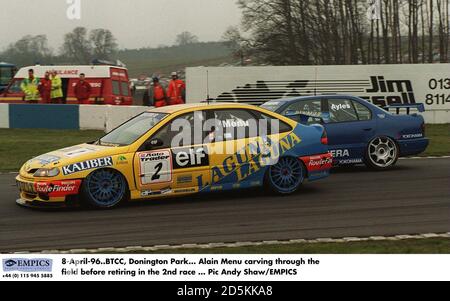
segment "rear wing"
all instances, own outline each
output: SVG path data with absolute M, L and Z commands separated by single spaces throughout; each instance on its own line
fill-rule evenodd
M 409 116 L 411 112 L 411 109 L 415 109 L 422 113 L 423 112 L 425 112 L 425 108 L 424 104 L 394 104 L 383 107 L 383 109 L 389 112 L 391 108 L 392 109 L 395 109 L 397 114 L 399 115 L 401 109 L 406 109 L 406 112 Z

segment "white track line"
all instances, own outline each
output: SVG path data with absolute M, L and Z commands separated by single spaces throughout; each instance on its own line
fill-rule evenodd
M 45 250 L 38 252 L 31 252 L 27 251 L 21 252 L 16 252 L 13 254 L 27 254 L 31 253 L 52 254 L 76 254 L 85 253 L 98 254 L 119 253 L 142 252 L 152 252 L 164 250 L 191 249 L 206 249 L 223 248 L 248 247 L 274 245 L 289 245 L 301 243 L 307 244 L 324 243 L 344 243 L 370 241 L 397 241 L 409 239 L 419 239 L 442 238 L 450 238 L 450 232 L 438 234 L 436 233 L 432 233 L 413 235 L 378 236 L 362 237 L 324 238 L 312 239 L 297 239 L 282 241 L 270 241 L 248 242 L 222 243 L 194 244 L 172 245 L 159 245 L 147 247 L 138 246 L 134 246 L 117 248 L 113 247 L 105 248 L 87 249 L 55 250 Z

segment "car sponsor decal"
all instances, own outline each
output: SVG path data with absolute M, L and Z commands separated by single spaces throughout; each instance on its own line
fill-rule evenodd
M 193 180 L 193 176 L 190 174 L 186 175 L 181 175 L 177 177 L 177 184 L 182 184 L 191 183 Z
M 39 182 L 34 184 L 36 192 L 44 194 L 50 197 L 63 197 L 69 195 L 74 195 L 78 194 L 81 184 L 81 180 L 74 180 L 72 181 L 54 181 L 49 183 L 45 182 Z
M 271 164 L 273 159 L 277 159 L 283 154 L 292 149 L 302 141 L 301 139 L 296 133 L 292 132 L 276 143 L 267 137 L 265 141 L 261 138 L 257 139 L 253 142 L 248 144 L 243 148 L 239 150 L 235 153 L 224 159 L 224 161 L 216 166 L 212 166 L 211 171 L 211 182 L 206 182 L 202 175 L 197 177 L 197 183 L 200 192 L 207 189 L 213 190 L 213 187 L 220 184 L 226 177 L 234 176 L 237 178 L 237 182 L 241 182 L 252 175 L 255 174 L 263 168 Z M 270 155 L 263 155 L 261 151 L 266 144 L 270 145 Z
M 347 149 L 338 149 L 336 150 L 330 150 L 331 155 L 332 153 L 333 158 L 348 157 L 350 156 L 350 151 Z
M 160 190 L 155 191 L 149 190 L 145 190 L 141 191 L 141 197 L 147 197 L 157 195 L 164 195 L 174 193 L 174 192 L 171 187 L 167 187 Z
M 140 173 L 141 185 L 155 184 L 159 183 L 172 182 L 172 155 L 171 151 L 167 149 L 168 150 L 160 150 L 156 151 L 144 152 L 138 154 L 139 162 Z
M 125 156 L 121 155 L 119 156 L 118 157 L 116 163 L 116 165 L 127 165 L 129 163 L 127 158 Z
M 341 165 L 350 164 L 356 164 L 363 163 L 363 160 L 360 158 L 357 158 L 353 159 L 348 159 L 338 160 L 337 163 Z
M 311 156 L 301 157 L 301 159 L 305 164 L 306 168 L 307 167 L 308 171 L 318 171 L 326 169 L 332 169 L 333 159 L 331 154 L 322 154 L 324 155 Z
M 195 193 L 196 191 L 196 189 L 194 188 L 185 188 L 181 189 L 178 189 L 174 190 L 174 193 Z
M 83 171 L 93 169 L 104 167 L 112 166 L 113 162 L 112 157 L 106 157 L 104 158 L 94 159 L 65 166 L 62 169 L 64 175 L 69 175 Z
M 173 154 L 173 163 L 174 169 L 180 169 L 196 167 L 202 167 L 209 166 L 209 157 L 206 150 L 206 147 L 192 147 L 176 149 L 172 150 Z
M 422 138 L 423 136 L 423 134 L 421 133 L 417 133 L 419 134 L 410 134 L 402 135 L 402 138 L 405 139 L 409 139 Z
M 61 158 L 57 156 L 49 155 L 41 155 L 31 160 L 31 161 L 35 161 L 39 162 L 39 164 L 45 165 L 59 161 Z
M 80 156 L 83 155 L 97 151 L 97 149 L 84 147 L 69 147 L 71 148 L 66 148 L 61 150 L 62 154 L 63 152 L 65 156 L 69 158 L 75 158 Z

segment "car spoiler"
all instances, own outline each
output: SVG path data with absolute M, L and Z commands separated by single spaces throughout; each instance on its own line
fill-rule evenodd
M 413 109 L 417 109 L 420 113 L 425 112 L 425 107 L 423 103 L 421 104 L 394 104 L 383 107 L 386 111 L 390 111 L 390 109 L 396 109 L 396 113 L 399 114 L 401 109 L 406 109 L 408 116 L 410 113 L 412 108 Z

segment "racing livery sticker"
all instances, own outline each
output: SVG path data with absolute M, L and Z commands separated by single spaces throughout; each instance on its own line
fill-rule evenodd
M 179 169 L 196 167 L 200 167 L 209 166 L 209 157 L 205 149 L 207 148 L 203 147 L 192 147 L 176 149 L 173 150 L 173 163 L 174 169 Z
M 327 170 L 331 168 L 333 163 L 333 159 L 331 154 L 323 154 L 325 155 L 312 156 L 302 157 L 301 159 L 305 164 L 309 172 L 314 171 Z
M 337 149 L 335 150 L 330 150 L 331 155 L 332 153 L 333 158 L 348 157 L 350 157 L 350 153 L 348 149 Z
M 192 183 L 193 179 L 193 178 L 192 174 L 187 174 L 185 175 L 181 175 L 177 177 L 177 184 L 181 184 Z
M 280 140 L 276 143 L 269 141 L 270 149 L 270 156 L 264 156 L 261 152 L 261 145 L 266 144 L 263 139 L 259 139 L 246 145 L 246 146 L 235 153 L 224 159 L 224 161 L 216 166 L 212 166 L 211 171 L 211 181 L 207 181 L 201 176 L 197 177 L 197 180 L 199 191 L 203 191 L 214 190 L 213 186 L 221 185 L 226 178 L 232 177 L 236 179 L 234 183 L 239 183 L 260 172 L 264 167 L 272 164 L 282 155 L 292 149 L 303 140 L 293 132 Z M 268 136 L 266 139 L 269 140 Z
M 64 176 L 65 175 L 70 175 L 79 172 L 92 169 L 103 167 L 112 166 L 113 162 L 112 157 L 104 157 L 106 158 L 95 159 L 69 165 L 62 168 Z
M 43 165 L 45 165 L 59 161 L 61 159 L 60 157 L 46 154 L 37 157 L 29 161 L 36 161 Z
M 172 155 L 170 150 L 160 150 L 156 151 L 145 152 L 139 153 L 139 158 L 141 185 L 155 184 L 159 183 L 172 182 Z
M 69 195 L 73 195 L 78 194 L 81 183 L 81 180 L 75 180 L 71 181 L 54 181 L 49 183 L 47 182 L 41 182 L 35 183 L 35 192 L 45 194 L 51 197 L 63 197 Z
M 60 151 L 63 152 L 66 157 L 70 158 L 74 158 L 79 156 L 97 151 L 98 150 L 93 148 L 79 147 L 70 147 L 72 148 L 67 148 Z

